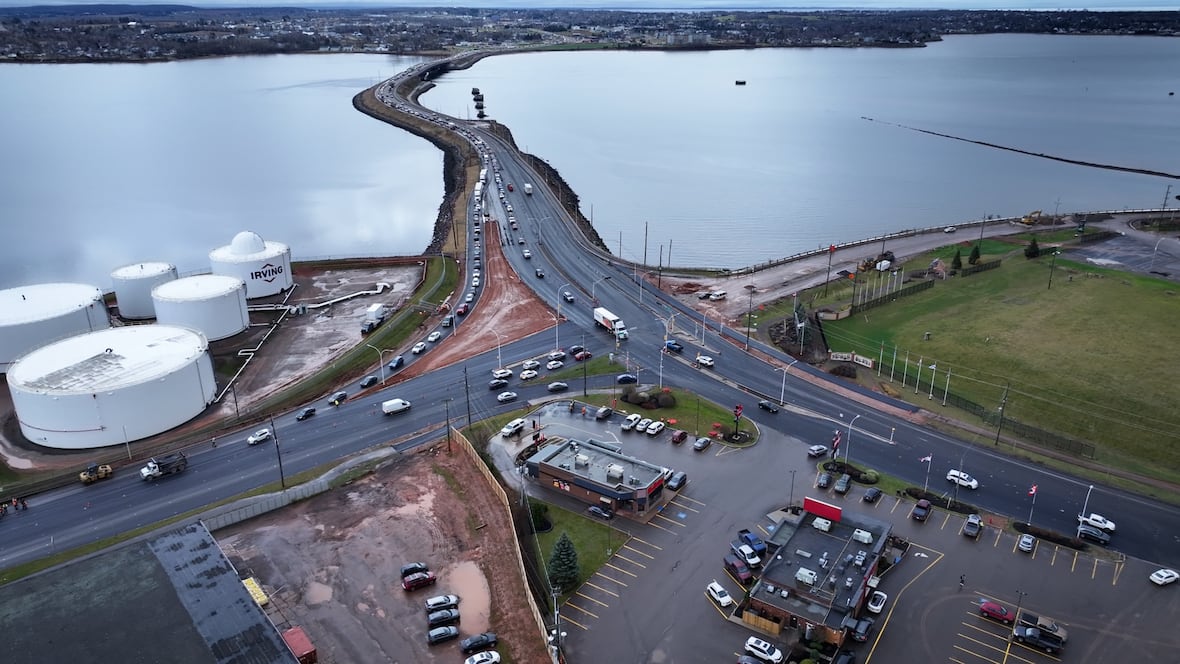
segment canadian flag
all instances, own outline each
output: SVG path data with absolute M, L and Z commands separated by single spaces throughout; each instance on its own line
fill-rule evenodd
M 1030 496 L 1035 496 L 1037 492 L 1039 486 L 1035 484 L 1030 487 L 1028 494 Z
M 920 463 L 932 462 L 932 455 L 928 455 L 926 456 L 919 459 Z

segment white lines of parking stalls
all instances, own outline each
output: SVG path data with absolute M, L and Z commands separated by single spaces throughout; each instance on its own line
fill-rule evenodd
M 629 585 L 632 580 L 637 578 L 663 548 L 637 537 L 630 537 L 614 553 L 592 576 L 579 587 L 563 606 L 562 618 L 583 630 L 590 631 L 592 620 L 599 617 L 598 612 L 609 607 Z M 566 608 L 572 609 L 575 613 L 565 613 Z

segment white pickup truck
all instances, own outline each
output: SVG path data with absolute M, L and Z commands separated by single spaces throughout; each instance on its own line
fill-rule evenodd
M 1113 533 L 1116 529 L 1116 524 L 1108 519 L 1097 513 L 1092 513 L 1088 515 L 1079 515 L 1077 517 L 1079 524 L 1089 525 L 1102 530 Z

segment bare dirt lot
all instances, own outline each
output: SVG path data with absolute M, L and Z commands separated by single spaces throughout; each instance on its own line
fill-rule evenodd
M 399 457 L 362 479 L 292 507 L 215 533 L 226 553 L 242 574 L 254 575 L 273 598 L 275 623 L 304 626 L 318 648 L 321 662 L 375 663 L 460 662 L 457 641 L 428 647 L 424 600 L 436 594 L 454 594 L 460 596 L 461 638 L 487 630 L 498 633 L 501 652 L 517 663 L 539 663 L 549 661 L 536 621 L 530 615 L 511 540 L 514 536 L 511 524 L 492 488 L 457 447 L 448 455 L 445 443 L 421 452 Z M 399 567 L 413 561 L 425 562 L 438 577 L 437 585 L 413 592 L 401 590 Z

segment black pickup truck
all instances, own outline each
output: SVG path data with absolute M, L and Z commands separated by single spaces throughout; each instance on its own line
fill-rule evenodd
M 1013 636 L 1017 642 L 1027 644 L 1044 650 L 1049 654 L 1053 654 L 1061 650 L 1063 643 L 1054 637 L 1050 633 L 1044 632 L 1037 628 L 1019 625 L 1013 629 Z

